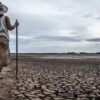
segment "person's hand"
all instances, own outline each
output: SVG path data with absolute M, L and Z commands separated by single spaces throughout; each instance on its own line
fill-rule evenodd
M 19 23 L 16 19 L 15 26 L 19 26 Z

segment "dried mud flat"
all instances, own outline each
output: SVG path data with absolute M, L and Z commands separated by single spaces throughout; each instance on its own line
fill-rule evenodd
M 35 55 L 23 56 L 21 55 L 19 59 L 19 79 L 17 82 L 15 79 L 15 60 L 13 56 L 13 60 L 12 65 L 9 66 L 4 68 L 2 74 L 4 78 L 3 80 L 0 80 L 0 100 L 100 100 L 100 60 L 99 56 L 95 55 L 90 56 L 86 55 L 79 56 L 79 60 L 77 55 L 77 57 L 77 59 L 71 59 L 71 56 L 70 54 L 70 59 L 68 59 L 68 55 L 67 55 L 62 58 L 57 59 L 58 55 L 56 58 L 53 58 L 53 56 L 51 60 L 51 56 L 45 57 L 41 55 Z M 74 57 L 75 58 L 76 57 L 75 54 L 72 58 Z M 65 59 L 66 57 L 67 56 L 67 59 Z M 83 57 L 84 59 L 81 58 Z

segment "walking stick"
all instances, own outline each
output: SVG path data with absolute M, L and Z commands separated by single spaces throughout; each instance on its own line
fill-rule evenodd
M 18 80 L 18 26 L 16 26 L 16 80 Z M 17 21 L 17 20 L 16 19 L 16 21 Z

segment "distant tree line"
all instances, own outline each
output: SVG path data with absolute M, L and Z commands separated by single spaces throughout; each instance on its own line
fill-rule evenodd
M 66 54 L 100 54 L 100 52 L 91 53 L 85 52 L 77 52 L 79 53 L 73 52 L 69 52 Z
M 100 54 L 100 52 L 91 53 L 85 52 L 67 52 L 65 53 L 18 53 L 21 55 L 26 54 L 30 55 L 35 54 L 47 54 L 45 55 L 52 54 Z M 16 53 L 12 53 L 10 54 L 14 54 Z

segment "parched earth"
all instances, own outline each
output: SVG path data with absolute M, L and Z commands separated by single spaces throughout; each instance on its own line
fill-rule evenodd
M 11 88 L 14 82 L 14 75 L 13 77 L 14 72 L 12 70 L 12 66 L 7 66 L 9 67 L 4 67 L 2 73 L 1 74 L 3 78 L 4 79 L 0 80 L 0 100 L 9 100 L 11 99 L 8 99 L 9 95 L 10 88 Z M 14 99 L 13 98 L 13 100 L 14 100 Z
M 38 58 L 24 58 L 24 57 L 19 59 L 19 79 L 17 82 L 15 79 L 15 62 L 14 58 L 13 61 L 12 65 L 9 66 L 4 68 L 2 74 L 4 76 L 4 80 L 0 80 L 0 100 L 100 100 L 100 60 L 98 59 L 60 59 Z

